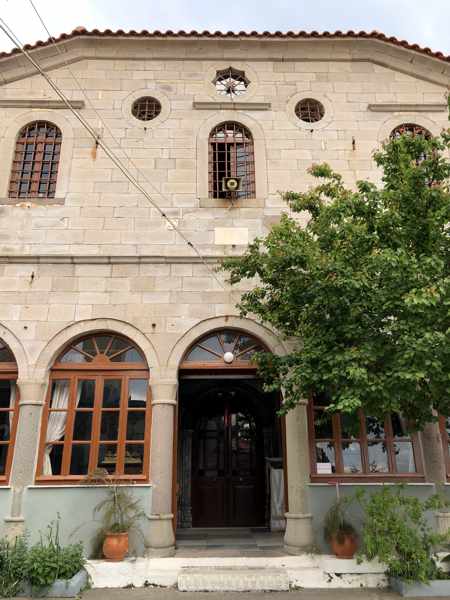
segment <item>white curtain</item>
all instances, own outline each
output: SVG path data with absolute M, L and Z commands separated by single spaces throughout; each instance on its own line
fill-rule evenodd
M 53 390 L 51 402 L 51 408 L 58 409 L 65 412 L 50 412 L 48 420 L 46 438 L 46 444 L 44 456 L 43 475 L 52 475 L 52 468 L 50 458 L 50 454 L 53 447 L 53 442 L 60 440 L 64 436 L 67 417 L 67 412 L 69 401 L 69 381 L 61 380 L 63 381 L 55 381 L 53 385 Z M 79 384 L 79 389 L 82 387 Z M 80 397 L 78 392 L 77 397 Z
M 15 411 L 16 399 L 17 395 L 16 390 L 16 385 L 15 381 L 11 380 L 10 383 L 10 397 L 9 401 L 11 412 L 10 410 L 9 417 L 9 429 L 10 427 L 9 437 L 11 440 L 11 436 L 13 423 Z

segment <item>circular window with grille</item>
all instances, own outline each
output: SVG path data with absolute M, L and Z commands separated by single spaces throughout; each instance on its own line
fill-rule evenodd
M 139 120 L 144 121 L 149 121 L 155 119 L 161 112 L 161 104 L 156 98 L 149 96 L 139 98 L 133 102 L 131 111 L 134 117 Z
M 319 121 L 324 117 L 325 111 L 323 104 L 317 100 L 310 98 L 306 98 L 301 100 L 296 104 L 295 109 L 295 113 L 298 118 L 302 121 L 308 123 L 315 123 Z

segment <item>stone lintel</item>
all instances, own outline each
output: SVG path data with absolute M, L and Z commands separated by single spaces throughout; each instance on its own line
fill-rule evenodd
M 372 103 L 368 105 L 368 110 L 374 112 L 442 112 L 446 111 L 448 107 L 445 103 L 441 104 L 432 103 L 428 104 L 420 104 L 398 103 Z
M 260 111 L 271 110 L 271 102 L 244 102 L 227 100 L 229 101 L 193 101 L 193 108 L 199 110 L 229 110 L 252 111 Z
M 0 108 L 15 108 L 48 109 L 68 109 L 67 105 L 62 100 L 46 99 L 0 99 Z M 82 100 L 71 100 L 70 103 L 73 109 L 83 109 L 86 103 Z

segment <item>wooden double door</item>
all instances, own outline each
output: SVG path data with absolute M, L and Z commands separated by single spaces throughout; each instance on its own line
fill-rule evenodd
M 221 527 L 258 526 L 264 524 L 265 495 L 264 488 L 264 449 L 262 428 L 251 402 L 235 390 L 223 390 L 215 393 L 206 403 L 202 403 L 202 410 L 195 415 L 192 442 L 192 526 L 197 527 Z

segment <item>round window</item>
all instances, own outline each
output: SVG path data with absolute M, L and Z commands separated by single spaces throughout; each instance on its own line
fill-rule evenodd
M 151 120 L 155 118 L 160 114 L 161 110 L 161 105 L 159 101 L 153 97 L 147 96 L 145 97 L 141 97 L 134 101 L 131 111 L 134 117 L 138 119 L 143 121 L 147 121 Z
M 310 98 L 306 98 L 301 100 L 296 104 L 295 109 L 295 113 L 298 118 L 303 121 L 309 123 L 314 123 L 320 121 L 324 117 L 325 111 L 324 107 L 320 101 Z

